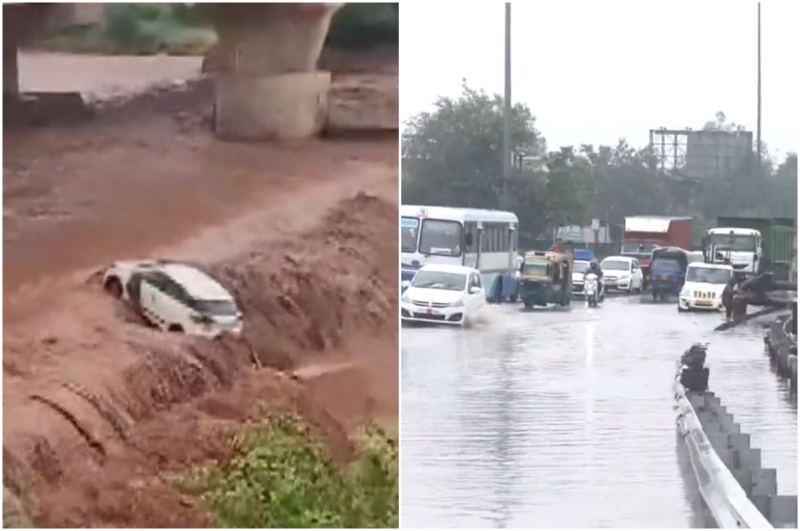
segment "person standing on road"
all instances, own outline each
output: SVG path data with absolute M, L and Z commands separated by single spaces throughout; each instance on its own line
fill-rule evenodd
M 726 316 L 726 320 L 730 322 L 733 309 L 734 299 L 734 286 L 737 280 L 733 277 L 730 278 L 723 291 L 722 296 L 722 303 L 725 308 Z

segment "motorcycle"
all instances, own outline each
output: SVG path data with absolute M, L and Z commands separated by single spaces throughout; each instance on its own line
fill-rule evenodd
M 588 306 L 591 307 L 598 307 L 598 301 L 603 297 L 598 292 L 599 283 L 597 275 L 593 273 L 588 273 L 584 279 L 584 291 Z

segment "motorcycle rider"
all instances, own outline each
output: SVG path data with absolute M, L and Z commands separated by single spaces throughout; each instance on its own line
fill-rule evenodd
M 584 273 L 584 282 L 587 274 L 595 274 L 597 278 L 598 286 L 598 299 L 602 297 L 604 293 L 603 280 L 603 272 L 596 260 L 591 260 L 589 267 Z

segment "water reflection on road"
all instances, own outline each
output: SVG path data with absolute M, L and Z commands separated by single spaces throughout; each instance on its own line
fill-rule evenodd
M 710 341 L 711 385 L 762 451 L 764 467 L 777 467 L 779 493 L 796 494 L 797 408 L 787 389 L 772 372 L 763 350 L 762 329 L 756 325 L 715 334 L 710 331 L 721 322 L 720 314 L 677 314 L 674 304 L 649 304 L 634 297 L 608 299 L 600 309 L 589 309 L 578 303 L 568 310 L 523 311 L 511 305 L 489 307 L 487 320 L 469 329 L 404 327 L 402 334 L 402 377 L 401 522 L 404 527 L 437 526 L 536 526 L 699 527 L 713 524 L 700 499 L 683 447 L 676 440 L 671 388 L 676 358 L 694 341 Z

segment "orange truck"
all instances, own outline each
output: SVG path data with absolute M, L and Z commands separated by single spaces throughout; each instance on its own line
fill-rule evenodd
M 645 286 L 649 285 L 650 268 L 653 250 L 658 247 L 678 247 L 690 252 L 692 244 L 692 217 L 652 216 L 641 215 L 626 217 L 624 230 L 623 243 L 621 251 L 622 255 L 636 258 L 641 266 L 644 277 Z

